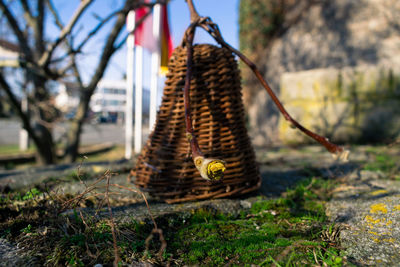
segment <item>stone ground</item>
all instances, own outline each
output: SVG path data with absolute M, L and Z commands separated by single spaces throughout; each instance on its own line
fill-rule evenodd
M 328 179 L 336 179 L 338 186 L 333 190 L 332 199 L 326 204 L 328 217 L 340 227 L 340 240 L 350 262 L 360 266 L 398 266 L 400 259 L 400 169 L 399 165 L 400 153 L 400 145 L 395 145 L 391 147 L 383 146 L 378 147 L 362 146 L 351 147 L 350 161 L 346 163 L 341 163 L 334 161 L 328 152 L 324 151 L 322 147 L 310 146 L 296 149 L 292 148 L 271 149 L 257 148 L 256 152 L 263 180 L 262 186 L 258 192 L 240 199 L 210 200 L 170 205 L 150 199 L 151 212 L 156 216 L 177 213 L 188 214 L 195 209 L 206 206 L 225 213 L 231 213 L 250 208 L 258 196 L 276 197 L 303 179 L 316 175 Z M 78 164 L 54 166 L 23 171 L 0 171 L 0 188 L 9 187 L 14 190 L 37 184 L 52 182 L 60 177 L 77 170 Z M 124 191 L 126 198 L 118 201 L 113 212 L 116 220 L 121 221 L 134 215 L 136 219 L 148 218 L 147 208 L 139 194 Z M 120 174 L 113 175 L 113 182 L 123 185 L 131 185 L 127 178 L 127 173 L 132 163 L 122 161 L 114 163 L 84 163 L 80 170 L 98 174 L 86 181 L 87 185 L 93 182 L 108 169 Z M 0 239 L 0 266 L 18 266 L 24 260 L 19 249 L 3 239 Z M 67 193 L 81 192 L 85 186 L 78 182 L 67 179 L 63 181 L 57 181 L 57 190 Z M 381 164 L 375 165 L 378 160 Z

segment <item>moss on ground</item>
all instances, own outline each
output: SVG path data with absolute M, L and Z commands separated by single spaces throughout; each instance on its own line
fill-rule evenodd
M 367 162 L 363 164 L 363 170 L 373 171 L 376 172 L 380 172 L 384 174 L 386 178 L 394 180 L 400 180 L 400 155 L 396 150 L 391 147 L 386 147 L 377 146 L 373 147 L 369 147 L 366 151 L 371 159 Z
M 331 266 L 340 266 L 344 260 L 340 255 L 340 251 L 336 246 L 336 240 L 327 241 L 322 238 L 322 232 L 326 231 L 326 217 L 323 206 L 324 198 L 316 193 L 324 187 L 325 181 L 315 179 L 299 185 L 294 189 L 289 191 L 281 198 L 272 200 L 262 199 L 254 203 L 250 211 L 243 213 L 238 217 L 231 217 L 220 214 L 214 214 L 209 211 L 200 210 L 193 214 L 188 223 L 179 228 L 172 237 L 168 250 L 180 255 L 179 259 L 185 264 L 214 266 L 255 264 L 268 266 L 272 264 L 289 266 L 294 265 L 321 264 L 325 263 Z
M 146 261 L 162 265 L 169 263 L 180 266 L 185 265 L 216 266 L 227 265 L 240 266 L 254 264 L 265 266 L 274 264 L 278 266 L 315 265 L 341 266 L 347 260 L 342 255 L 337 243 L 338 229 L 333 225 L 328 224 L 324 209 L 324 202 L 328 200 L 332 182 L 317 177 L 298 184 L 294 189 L 289 190 L 277 199 L 266 199 L 261 197 L 247 210 L 242 211 L 239 215 L 222 214 L 212 209 L 198 209 L 189 214 L 178 214 L 160 217 L 156 219 L 158 225 L 163 231 L 167 246 L 161 257 L 157 256 L 161 244 L 157 235 L 146 244 L 146 240 L 154 227 L 151 221 L 138 222 L 133 217 L 130 222 L 116 225 L 117 246 L 121 262 Z M 24 195 L 11 193 L 2 196 L 0 208 L 2 216 L 0 226 L 0 236 L 18 244 L 36 258 L 40 265 L 53 266 L 84 266 L 99 263 L 110 264 L 114 261 L 113 240 L 110 220 L 82 214 L 76 210 L 72 216 L 60 216 L 64 203 L 74 196 L 59 197 L 36 190 L 27 191 Z

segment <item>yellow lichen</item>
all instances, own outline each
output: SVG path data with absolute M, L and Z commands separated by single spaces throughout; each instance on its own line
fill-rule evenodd
M 382 220 L 378 219 L 374 219 L 372 216 L 368 215 L 365 217 L 365 220 L 370 223 L 376 224 L 380 222 Z
M 386 223 L 386 226 L 388 226 L 392 224 L 393 222 L 391 220 L 387 220 L 389 221 Z
M 381 241 L 379 239 L 375 238 L 370 238 L 377 243 L 380 243 Z
M 389 238 L 381 240 L 384 242 L 395 243 L 396 240 L 393 238 Z
M 395 205 L 397 206 L 394 206 L 393 210 L 398 211 L 400 211 L 400 205 Z
M 376 236 L 380 236 L 382 235 L 376 232 L 370 231 L 367 232 Z
M 378 204 L 374 204 L 370 206 L 370 213 L 381 213 L 385 214 L 387 213 L 387 209 L 386 204 L 382 203 L 376 203 Z
M 370 195 L 375 196 L 388 193 L 388 191 L 383 189 L 379 190 L 377 190 L 370 193 Z

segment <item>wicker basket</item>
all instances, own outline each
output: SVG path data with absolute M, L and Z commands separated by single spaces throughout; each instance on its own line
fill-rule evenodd
M 193 59 L 193 73 L 191 81 L 190 97 L 193 126 L 200 148 L 206 157 L 219 158 L 225 161 L 227 169 L 222 180 L 218 182 L 209 182 L 201 177 L 193 162 L 185 130 L 184 97 L 183 90 L 186 73 L 186 48 L 180 47 L 176 48 L 169 62 L 169 71 L 165 84 L 161 107 L 157 115 L 156 125 L 138 159 L 136 166 L 136 178 L 135 183 L 144 191 L 169 203 L 210 198 L 217 198 L 241 195 L 258 189 L 260 185 L 260 177 L 253 149 L 245 127 L 244 112 L 240 82 L 240 75 L 236 61 L 231 53 L 227 49 L 205 44 L 194 46 Z

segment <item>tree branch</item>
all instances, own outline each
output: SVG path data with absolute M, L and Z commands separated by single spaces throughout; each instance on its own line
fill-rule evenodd
M 59 72 L 60 77 L 63 77 L 70 68 L 72 68 L 77 81 L 77 82 L 82 89 L 83 85 L 82 79 L 76 62 L 75 52 L 76 53 L 73 49 L 71 42 L 72 41 L 66 40 L 66 43 L 69 48 L 69 49 L 68 53 L 64 56 L 60 58 L 63 59 L 66 57 L 70 56 L 71 63 L 67 65 L 64 69 Z M 48 6 L 51 13 L 52 13 L 55 20 L 56 25 L 62 30 L 64 27 L 63 23 L 62 23 L 60 18 L 51 0 L 46 0 Z
M 291 117 L 282 104 L 260 72 L 255 64 L 251 61 L 242 53 L 225 42 L 219 30 L 218 26 L 214 23 L 209 18 L 205 18 L 203 22 L 198 25 L 209 33 L 220 45 L 226 48 L 240 58 L 253 72 L 259 81 L 265 89 L 270 96 L 277 107 L 282 114 L 284 116 L 285 120 L 289 122 L 291 127 L 298 129 L 322 145 L 331 153 L 337 158 L 346 161 L 348 157 L 349 151 L 344 149 L 344 148 L 332 143 L 326 138 L 315 133 L 309 130 L 303 126 Z
M 119 50 L 124 44 L 126 41 L 129 35 L 134 34 L 138 28 L 151 13 L 151 11 L 149 11 L 136 22 L 135 25 L 134 29 L 130 32 L 126 34 L 120 42 L 115 46 L 115 50 Z
M 45 13 L 44 8 L 45 10 L 45 5 L 44 0 L 37 0 L 37 14 L 35 18 L 35 28 L 34 26 L 35 45 L 36 49 L 39 53 L 41 55 L 44 51 L 45 50 L 43 36 L 44 27 Z
M 76 24 L 80 17 L 93 1 L 94 0 L 82 0 L 79 5 L 69 22 L 61 31 L 59 36 L 43 54 L 39 61 L 39 65 L 42 67 L 47 66 L 50 62 L 51 57 L 56 47 L 69 35 Z
M 116 15 L 122 13 L 126 12 L 128 10 L 135 9 L 141 6 L 145 6 L 151 8 L 152 8 L 157 4 L 165 4 L 169 1 L 164 0 L 160 0 L 152 3 L 145 3 L 129 5 L 129 9 L 125 7 L 121 9 L 110 14 L 99 22 L 92 30 L 92 31 L 88 33 L 84 40 L 75 48 L 69 47 L 71 48 L 68 53 L 59 58 L 55 59 L 51 61 L 52 63 L 63 60 L 65 58 L 73 54 L 81 53 L 83 48 L 91 38 L 92 39 L 106 23 Z M 115 44 L 115 50 L 119 50 L 124 44 L 129 34 L 133 34 L 138 26 L 152 13 L 148 12 L 136 22 L 135 29 L 131 32 L 127 34 L 122 39 L 116 46 Z M 50 10 L 53 14 L 56 20 L 56 25 L 63 27 L 58 15 L 52 4 L 50 0 L 47 0 Z
M 219 159 L 205 158 L 200 148 L 195 135 L 192 123 L 190 100 L 190 85 L 192 76 L 193 58 L 193 41 L 196 28 L 202 20 L 195 8 L 192 0 L 186 0 L 190 11 L 191 23 L 185 33 L 184 40 L 184 45 L 186 45 L 187 54 L 185 83 L 184 88 L 184 101 L 185 117 L 186 135 L 191 148 L 193 163 L 198 170 L 202 178 L 213 182 L 221 180 L 226 169 L 226 163 L 222 160 Z
M 113 17 L 117 14 L 118 14 L 124 11 L 123 10 L 119 10 L 119 11 L 114 12 L 109 15 L 105 18 L 101 20 L 98 24 L 86 37 L 78 46 L 74 51 L 80 52 L 82 49 L 86 44 L 101 28 Z
M 88 35 L 77 48 L 75 52 L 80 52 L 83 47 L 87 42 L 92 37 L 96 34 L 107 21 L 115 15 L 119 13 L 122 13 L 127 10 L 124 8 L 111 14 L 102 20 Z M 135 23 L 135 27 L 130 33 L 126 34 L 122 40 L 116 45 L 115 46 L 115 50 L 119 50 L 123 45 L 126 41 L 128 36 L 136 31 L 136 28 L 143 23 L 144 20 L 151 14 L 151 10 L 143 16 Z M 152 3 L 143 3 L 131 5 L 129 6 L 128 10 L 136 9 L 136 8 L 144 6 L 149 8 L 152 9 L 155 5 L 160 4 L 165 4 L 169 1 L 165 0 L 160 0 Z
M 32 54 L 30 49 L 28 45 L 27 39 L 25 37 L 23 32 L 20 28 L 17 21 L 13 15 L 12 14 L 10 10 L 5 4 L 3 0 L 0 0 L 0 9 L 4 12 L 2 13 L 6 16 L 7 20 L 11 27 L 18 40 L 20 48 L 25 55 L 25 57 L 31 61 L 32 57 Z
M 163 0 L 156 1 L 152 3 L 141 3 L 137 0 L 132 4 L 126 2 L 124 7 L 119 14 L 117 21 L 114 25 L 113 31 L 110 34 L 105 46 L 101 57 L 100 62 L 91 81 L 88 86 L 88 90 L 94 90 L 97 83 L 101 78 L 104 72 L 106 65 L 105 63 L 107 62 L 114 52 L 121 48 L 125 42 L 128 36 L 128 34 L 118 44 L 114 45 L 122 27 L 125 23 L 126 18 L 128 11 L 143 6 L 147 7 L 152 8 L 157 4 L 164 4 L 169 1 Z M 136 22 L 134 30 L 131 32 L 129 34 L 133 34 L 139 26 L 151 12 L 151 9 L 146 15 Z
M 116 50 L 114 44 L 118 37 L 120 33 L 122 28 L 125 24 L 126 17 L 129 11 L 128 7 L 130 7 L 130 1 L 127 0 L 123 9 L 124 11 L 118 15 L 117 20 L 114 24 L 113 28 L 106 41 L 106 43 L 102 51 L 99 64 L 98 64 L 93 76 L 87 87 L 87 92 L 90 96 L 95 89 L 99 81 L 102 77 L 107 66 L 107 63 L 113 54 Z
M 21 4 L 24 10 L 24 16 L 27 22 L 30 26 L 32 28 L 36 27 L 35 26 L 35 23 L 34 16 L 33 16 L 28 3 L 27 0 L 21 0 Z
M 191 22 L 192 23 L 198 21 L 200 17 L 193 3 L 193 0 L 186 0 L 187 2 L 188 7 L 190 12 Z
M 193 45 L 192 47 L 195 32 L 196 24 L 191 24 L 185 34 L 186 40 L 185 45 L 186 43 L 187 55 L 187 64 L 186 62 L 187 67 L 185 80 L 184 93 L 185 120 L 186 132 L 187 137 L 189 142 L 192 153 L 192 158 L 195 159 L 198 157 L 205 157 L 201 150 L 199 146 L 196 138 L 194 134 L 194 130 L 192 124 L 191 110 L 190 103 L 190 83 L 192 75 L 193 55 Z
M 46 0 L 46 2 L 50 11 L 52 14 L 54 18 L 56 26 L 57 25 L 61 30 L 64 27 L 62 22 L 61 21 L 61 20 L 58 13 L 57 12 L 51 0 Z
M 34 140 L 35 144 L 41 143 L 40 142 L 33 129 L 30 123 L 30 121 L 28 115 L 22 111 L 21 107 L 19 102 L 13 93 L 10 86 L 9 85 L 5 79 L 1 72 L 0 73 L 0 88 L 4 88 L 3 89 L 7 95 L 12 105 L 18 114 L 22 121 L 24 129 L 28 132 L 29 136 Z

